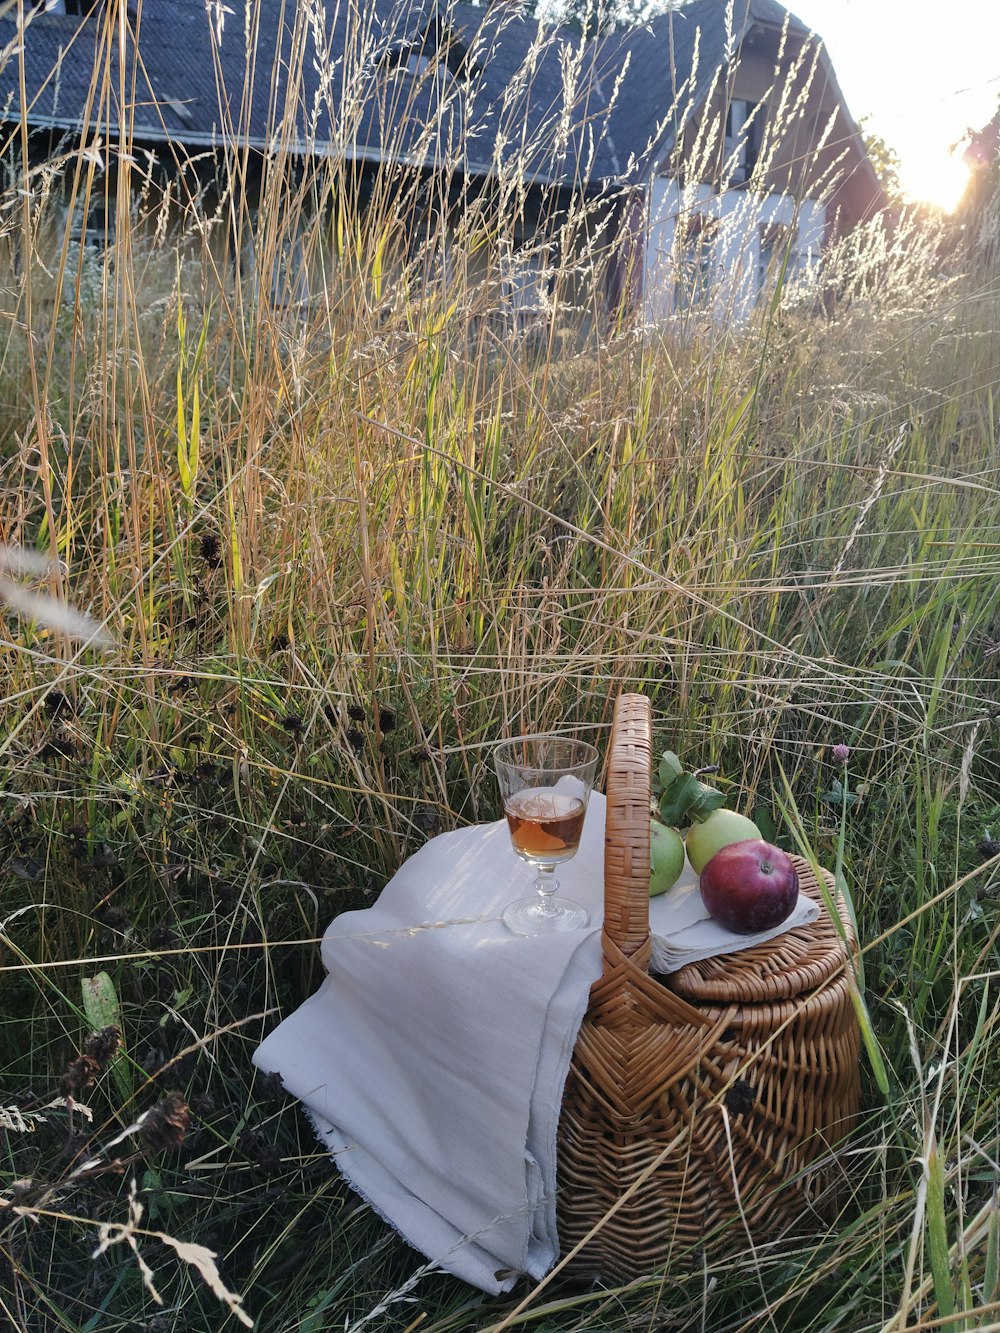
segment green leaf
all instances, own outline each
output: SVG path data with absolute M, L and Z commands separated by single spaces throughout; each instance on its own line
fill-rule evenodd
M 177 405 L 178 467 L 182 488 L 185 494 L 190 494 L 192 476 L 189 455 L 187 429 L 185 415 L 184 390 L 182 370 L 178 367 L 177 374 Z
M 714 811 L 724 807 L 726 799 L 725 795 L 720 791 L 696 780 L 699 789 L 695 799 L 689 808 L 688 813 L 691 819 L 697 822 L 702 822 Z
M 121 1024 L 120 1006 L 114 984 L 107 972 L 101 972 L 92 977 L 84 978 L 82 984 L 83 1006 L 87 1018 L 93 1030 L 97 1031 L 104 1027 L 114 1025 L 120 1028 Z
M 119 1031 L 124 1032 L 119 1001 L 113 981 L 107 973 L 103 971 L 82 980 L 82 1004 L 88 1022 L 94 1032 L 111 1025 L 118 1027 Z M 133 1089 L 127 1060 L 120 1052 L 108 1066 L 117 1090 L 123 1101 L 131 1100 Z
M 887 1069 L 863 994 L 862 956 L 860 950 L 856 956 L 848 947 L 847 933 L 816 856 L 810 844 L 789 782 L 783 768 L 779 767 L 785 794 L 785 801 L 779 800 L 779 807 L 800 854 L 811 866 L 830 920 L 845 946 L 849 995 L 858 1020 L 862 1038 L 876 1083 L 883 1096 L 889 1097 L 889 1082 Z M 859 941 L 855 911 L 846 884 L 840 880 L 838 885 L 848 907 L 856 937 Z
M 664 789 L 660 802 L 660 815 L 664 822 L 671 826 L 677 826 L 683 822 L 689 808 L 698 795 L 699 782 L 690 773 L 682 773 L 671 781 Z
M 850 805 L 856 803 L 857 799 L 856 794 L 848 791 L 837 778 L 831 780 L 829 788 L 818 798 L 825 803 L 839 805 L 845 804 Z
M 990 1305 L 1000 1299 L 1000 1196 L 995 1186 L 993 1195 L 987 1234 L 983 1286 L 983 1304 Z
M 702 822 L 709 814 L 725 805 L 726 797 L 722 792 L 703 783 L 692 774 L 683 772 L 676 776 L 665 786 L 660 802 L 660 814 L 664 822 L 674 827 L 693 822 Z
M 147 1201 L 147 1215 L 150 1222 L 155 1221 L 161 1210 L 161 1202 L 157 1194 L 162 1188 L 162 1180 L 158 1172 L 150 1168 L 144 1171 L 141 1180 L 141 1189 L 151 1196 Z
M 868 1009 L 852 968 L 848 975 L 849 993 L 858 1021 L 863 1041 L 876 1083 L 883 1096 L 889 1097 L 889 1085 L 888 1074 L 879 1043 L 875 1034 Z
M 664 792 L 674 780 L 683 774 L 683 766 L 677 755 L 673 752 L 668 751 L 662 755 L 658 770 L 658 777 L 661 788 Z
M 200 460 L 200 397 L 197 379 L 192 386 L 192 413 L 190 433 L 189 455 L 190 485 L 192 490 L 197 479 Z
M 763 839 L 768 842 L 773 844 L 778 836 L 777 826 L 768 807 L 758 804 L 754 809 L 752 817 L 760 832 Z
M 927 1237 L 935 1296 L 940 1314 L 946 1318 L 954 1312 L 954 1291 L 951 1279 L 946 1217 L 944 1171 L 933 1130 L 931 1128 L 927 1159 Z

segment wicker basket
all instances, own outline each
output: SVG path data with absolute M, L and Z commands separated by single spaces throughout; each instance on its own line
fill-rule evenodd
M 693 965 L 659 981 L 651 976 L 648 901 L 651 736 L 649 702 L 640 695 L 623 695 L 617 702 L 608 763 L 603 977 L 594 985 L 565 1088 L 559 1131 L 557 1224 L 562 1252 L 570 1255 L 567 1272 L 619 1280 L 650 1272 L 703 1247 L 747 1247 L 823 1214 L 844 1175 L 831 1148 L 853 1127 L 859 1105 L 859 1033 L 848 989 L 843 943 L 825 911 L 814 925 L 793 930 L 767 944 Z M 819 889 L 805 861 L 797 861 L 801 888 L 819 898 Z

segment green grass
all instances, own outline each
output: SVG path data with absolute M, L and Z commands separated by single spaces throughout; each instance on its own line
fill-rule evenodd
M 237 1328 L 197 1271 L 154 1235 L 136 1238 L 165 1304 L 156 1308 L 126 1241 L 93 1258 L 102 1225 L 125 1225 L 134 1176 L 147 1230 L 208 1247 L 261 1331 L 376 1330 L 871 1330 L 1000 1328 L 998 1273 L 998 863 L 979 844 L 999 832 L 1000 302 L 995 274 L 939 261 L 936 236 L 905 230 L 888 249 L 873 235 L 830 257 L 826 276 L 844 298 L 825 312 L 779 299 L 746 327 L 577 333 L 557 313 L 536 342 L 510 337 L 496 303 L 497 267 L 461 266 L 443 286 L 423 286 L 390 243 L 400 221 L 384 198 L 360 221 L 343 204 L 313 217 L 304 190 L 266 200 L 261 233 L 275 255 L 298 233 L 302 267 L 321 296 L 302 312 L 217 265 L 203 221 L 193 212 L 159 231 L 121 228 L 109 256 L 63 244 L 58 198 L 39 190 L 6 224 L 0 345 L 0 538 L 56 562 L 35 585 L 106 625 L 110 647 L 83 649 L 37 619 L 8 615 L 0 641 L 0 1105 L 45 1116 L 4 1132 L 0 1197 L 25 1209 L 0 1213 L 0 1314 L 29 1331 Z M 619 1291 L 556 1284 L 493 1301 L 433 1272 L 344 1187 L 298 1108 L 250 1065 L 256 1043 L 322 980 L 317 939 L 336 912 L 364 905 L 430 833 L 497 815 L 488 748 L 501 734 L 560 726 L 606 745 L 613 698 L 624 688 L 651 696 L 657 744 L 695 765 L 715 763 L 735 805 L 768 812 L 788 839 L 786 778 L 807 839 L 825 865 L 842 861 L 858 912 L 870 1014 L 889 1080 L 883 1097 L 866 1065 L 863 1121 L 850 1151 L 851 1197 L 830 1230 L 726 1263 L 677 1264 Z M 107 972 L 125 1036 L 123 1054 L 81 1097 L 95 1118 L 50 1106 L 95 1020 L 82 983 Z M 194 1118 L 182 1151 L 158 1151 L 135 1133 L 110 1153 L 123 1167 L 73 1174 L 171 1089 L 184 1093 Z M 851 746 L 844 829 L 833 744 Z M 489 219 L 460 238 L 465 257 L 489 248 Z

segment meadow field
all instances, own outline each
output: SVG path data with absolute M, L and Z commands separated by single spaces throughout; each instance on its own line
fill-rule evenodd
M 848 239 L 825 263 L 825 300 L 776 285 L 746 325 L 688 315 L 669 327 L 586 325 L 554 301 L 527 337 L 510 326 L 490 267 L 427 282 L 421 259 L 391 261 L 390 200 L 360 216 L 337 203 L 306 216 L 295 192 L 276 193 L 256 221 L 261 251 L 289 288 L 218 265 L 213 218 L 192 207 L 118 232 L 110 248 L 78 243 L 55 173 L 9 189 L 0 245 L 0 523 L 7 606 L 0 641 L 0 1323 L 27 1333 L 238 1328 L 240 1312 L 212 1289 L 213 1271 L 262 1333 L 350 1330 L 773 1330 L 1000 1330 L 1000 749 L 1000 287 L 997 272 L 920 221 Z M 397 867 L 433 833 L 498 816 L 489 749 L 502 734 L 559 727 L 606 746 L 613 699 L 624 689 L 651 697 L 657 750 L 674 749 L 692 767 L 714 763 L 733 804 L 842 871 L 857 910 L 874 1047 L 865 1057 L 862 1123 L 849 1149 L 850 1192 L 834 1224 L 723 1263 L 679 1253 L 666 1270 L 620 1288 L 582 1289 L 561 1281 L 493 1300 L 433 1271 L 344 1186 L 295 1103 L 250 1064 L 259 1039 L 319 985 L 318 937 L 334 914 L 370 903 Z M 91 1034 L 118 1025 L 122 1047 Z

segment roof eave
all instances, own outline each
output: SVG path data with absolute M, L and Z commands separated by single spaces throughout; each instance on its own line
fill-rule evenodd
M 133 130 L 131 138 L 142 145 L 161 145 L 184 149 L 192 147 L 236 151 L 247 149 L 270 155 L 284 153 L 293 157 L 320 157 L 326 159 L 368 163 L 372 165 L 398 165 L 418 169 L 443 171 L 448 164 L 435 156 L 385 152 L 377 148 L 339 145 L 332 141 L 308 142 L 301 140 L 265 140 L 258 137 L 248 137 L 237 140 L 219 134 L 188 130 L 173 136 L 169 131 L 143 126 Z M 524 170 L 518 176 L 527 183 L 557 189 L 579 188 L 577 182 L 536 170 Z M 80 133 L 80 122 L 68 117 L 32 117 L 28 127 L 30 131 L 53 130 Z M 501 173 L 494 163 L 466 157 L 463 162 L 451 164 L 465 175 L 486 178 L 498 177 Z M 94 133 L 107 136 L 110 144 L 119 147 L 118 135 L 99 123 L 87 127 Z M 5 124 L 20 124 L 20 117 L 7 116 Z

